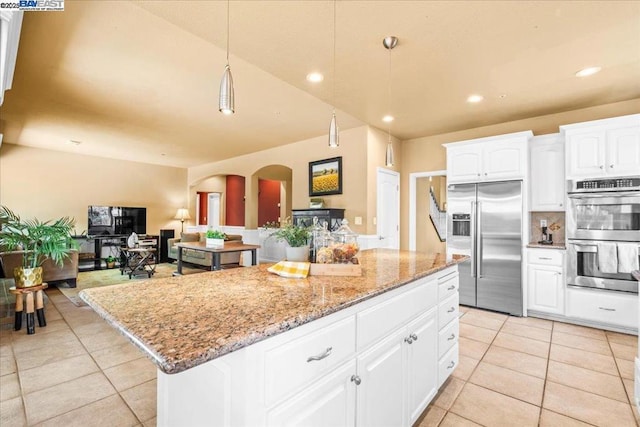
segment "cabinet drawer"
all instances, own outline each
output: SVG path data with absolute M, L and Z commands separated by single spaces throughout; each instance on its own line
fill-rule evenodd
M 437 295 L 438 289 L 436 280 L 421 279 L 423 283 L 415 288 L 378 304 L 357 314 L 357 346 L 358 350 L 364 349 L 393 331 L 421 313 L 437 305 Z
M 567 291 L 567 316 L 607 324 L 632 328 L 638 328 L 638 295 L 630 295 L 620 292 L 615 292 L 596 290 L 590 290 L 574 289 L 572 288 Z
M 453 348 L 450 349 L 448 353 L 439 360 L 438 369 L 438 388 L 440 388 L 444 382 L 451 374 L 454 371 L 458 364 L 459 358 L 459 347 L 456 343 Z
M 439 305 L 439 312 L 438 316 L 439 324 L 439 328 L 441 329 L 448 324 L 453 320 L 458 318 L 459 310 L 459 298 L 457 292 L 448 298 Z
M 458 274 L 455 274 L 446 276 L 443 281 L 439 281 L 438 290 L 438 299 L 440 303 L 454 294 L 458 292 L 459 285 Z
M 268 407 L 299 387 L 313 382 L 316 378 L 330 370 L 355 354 L 355 338 L 356 332 L 355 315 L 348 318 L 341 320 L 301 338 L 289 342 L 265 352 L 265 398 Z M 314 360 L 309 358 L 316 358 L 320 360 Z
M 438 357 L 440 358 L 452 348 L 458 342 L 459 332 L 459 323 L 458 319 L 456 319 L 453 321 L 444 328 L 440 330 L 439 335 Z
M 563 266 L 564 251 L 560 250 L 548 249 L 528 249 L 528 263 L 533 264 L 537 264 L 557 266 Z

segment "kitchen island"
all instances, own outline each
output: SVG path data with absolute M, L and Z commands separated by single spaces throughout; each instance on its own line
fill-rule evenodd
M 310 276 L 306 279 L 286 279 L 268 273 L 264 265 L 84 290 L 80 295 L 92 308 L 148 355 L 158 367 L 158 425 L 270 425 L 291 424 L 320 425 L 370 425 L 377 424 L 410 425 L 419 416 L 444 380 L 457 365 L 457 264 L 466 258 L 379 249 L 360 252 L 359 257 L 363 272 L 361 277 Z

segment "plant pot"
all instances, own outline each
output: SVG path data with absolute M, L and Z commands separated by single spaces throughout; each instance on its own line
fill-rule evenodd
M 111 261 L 113 262 L 106 262 L 106 265 L 108 269 L 112 269 L 115 268 L 115 261 Z
M 206 247 L 209 248 L 223 248 L 224 246 L 224 239 L 223 239 L 206 238 Z
M 288 261 L 307 262 L 309 259 L 309 246 L 291 247 L 288 246 L 285 248 L 286 252 L 286 260 Z
M 42 267 L 29 268 L 17 267 L 14 270 L 14 276 L 16 288 L 23 288 L 41 285 L 43 281 L 42 277 L 43 273 Z

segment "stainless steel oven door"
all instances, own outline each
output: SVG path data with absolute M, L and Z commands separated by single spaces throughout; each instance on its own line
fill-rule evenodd
M 599 270 L 597 258 L 598 252 L 597 242 L 593 241 L 577 240 L 569 240 L 567 244 L 567 284 L 571 286 L 587 287 L 635 293 L 638 294 L 638 282 L 634 280 L 630 273 L 604 273 Z
M 586 239 L 616 241 L 640 241 L 640 192 L 615 192 L 580 194 L 570 194 L 567 215 L 567 239 Z

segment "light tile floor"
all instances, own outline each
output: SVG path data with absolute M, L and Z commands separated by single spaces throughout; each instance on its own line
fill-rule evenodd
M 460 363 L 414 427 L 447 426 L 583 426 L 589 425 L 622 427 L 639 425 L 640 417 L 633 403 L 633 366 L 638 347 L 636 336 L 623 334 L 535 318 L 520 318 L 461 306 L 460 329 Z
M 464 313 L 460 319 L 460 364 L 415 426 L 570 426 L 593 425 L 624 427 L 635 426 L 640 418 L 631 403 L 633 394 L 633 362 L 637 348 L 637 337 L 535 318 L 518 318 L 486 311 L 461 307 Z M 0 334 L 0 426 L 154 426 L 156 419 L 156 367 L 137 349 L 87 307 L 75 307 L 56 288 L 47 290 L 48 300 L 46 306 L 47 328 L 36 328 L 36 335 L 27 336 L 25 330 L 13 331 L 7 317 L 3 318 Z

